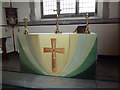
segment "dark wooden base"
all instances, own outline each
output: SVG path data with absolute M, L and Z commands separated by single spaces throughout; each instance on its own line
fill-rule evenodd
M 2 52 L 3 50 L 2 55 L 2 60 L 8 60 L 9 59 L 8 56 L 6 49 L 6 38 L 2 38 Z

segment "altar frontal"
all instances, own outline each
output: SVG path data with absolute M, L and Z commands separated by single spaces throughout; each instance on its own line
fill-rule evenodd
M 20 55 L 21 71 L 25 73 L 29 73 L 36 74 L 45 75 L 56 76 L 69 77 L 91 79 L 95 79 L 95 70 L 97 51 L 97 35 L 93 33 L 94 34 L 36 34 L 22 35 L 18 36 L 19 52 Z

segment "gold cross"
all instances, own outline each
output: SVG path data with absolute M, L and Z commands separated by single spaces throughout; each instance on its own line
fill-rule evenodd
M 27 26 L 28 20 L 28 18 L 26 16 L 23 20 L 25 24 L 25 26 Z
M 57 9 L 52 11 L 57 11 L 57 15 L 58 17 L 60 10 L 61 12 L 61 9 Z
M 28 34 L 29 32 L 27 28 L 28 18 L 26 17 L 22 20 L 24 21 L 24 25 L 25 29 L 24 34 Z
M 62 9 L 57 9 L 52 11 L 57 11 L 57 18 L 56 25 L 56 29 L 55 33 L 63 33 L 59 31 L 59 25 L 58 21 L 59 17 L 59 13 L 61 10 Z
M 44 53 L 52 53 L 52 71 L 55 73 L 57 70 L 56 55 L 56 53 L 60 53 L 64 54 L 64 48 L 56 48 L 56 39 L 54 38 L 51 39 L 51 44 L 52 48 L 44 48 Z

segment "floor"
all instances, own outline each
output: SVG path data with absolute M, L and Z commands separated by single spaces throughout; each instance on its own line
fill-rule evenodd
M 78 81 L 78 80 L 62 78 L 63 79 L 60 83 L 61 78 L 59 78 L 59 77 L 55 79 L 59 86 L 56 88 L 60 88 L 63 87 L 63 88 L 67 87 L 67 88 L 69 87 L 74 88 L 76 87 L 81 88 L 79 87 L 84 88 L 120 88 L 119 85 L 120 87 L 120 72 L 119 68 L 120 68 L 119 64 L 120 62 L 118 61 L 118 57 L 102 56 L 98 56 L 96 67 L 96 80 L 90 80 L 92 81 L 86 80 L 80 80 Z M 16 75 L 19 76 L 20 74 L 18 75 L 18 74 L 20 71 L 19 57 L 18 53 L 10 53 L 9 56 L 9 60 L 2 60 L 2 66 L 3 76 L 4 74 L 3 78 L 3 82 L 5 82 L 4 76 L 5 78 L 6 76 L 8 80 L 9 77 L 9 79 L 14 76 L 15 75 Z M 21 82 L 18 83 L 20 83 L 26 80 L 27 84 L 26 83 L 27 87 L 31 88 L 33 88 L 29 85 L 36 83 L 39 82 L 44 78 L 45 81 L 46 79 L 47 78 L 48 82 L 51 81 L 51 77 L 47 77 L 42 76 L 38 75 L 29 75 L 29 76 L 25 74 L 21 74 L 21 76 L 19 77 L 22 78 L 21 77 L 25 77 L 23 81 L 21 79 L 20 80 L 21 80 Z M 7 87 L 11 88 L 16 87 L 14 88 L 27 88 L 25 87 L 24 86 L 23 84 L 21 87 L 20 87 L 16 85 L 16 86 L 12 85 L 14 86 L 9 85 L 5 83 L 3 83 L 3 88 L 9 88 Z M 34 82 L 30 81 L 28 81 L 30 80 L 26 78 L 29 77 L 34 78 L 35 78 Z M 66 83 L 68 82 L 70 83 L 65 86 L 66 85 L 61 85 L 61 82 L 64 83 L 63 81 L 65 81 L 66 79 Z M 47 87 L 48 89 L 48 87 L 53 88 L 49 86 L 49 82 L 47 86 L 42 85 L 41 87 L 43 88 Z M 36 84 L 35 84 L 35 88 L 41 85 L 41 84 L 36 86 Z M 53 85 L 55 84 L 56 86 L 56 83 L 53 83 Z M 73 85 L 74 82 L 74 86 L 70 86 Z M 75 83 L 78 82 L 79 82 L 80 83 Z M 14 73 L 14 75 L 12 74 Z M 37 78 L 37 82 L 36 80 Z M 44 82 L 43 83 L 44 85 Z

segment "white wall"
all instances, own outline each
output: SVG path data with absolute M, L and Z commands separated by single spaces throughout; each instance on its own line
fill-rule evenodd
M 18 11 L 18 15 L 20 15 L 19 19 L 18 17 L 19 21 L 23 21 L 22 20 L 25 16 L 29 18 L 27 19 L 30 19 L 30 13 L 29 2 L 14 2 L 13 5 L 14 7 L 19 8 Z M 118 16 L 118 3 L 116 2 L 110 2 L 109 4 L 110 14 L 110 18 L 117 18 Z M 40 2 L 35 2 L 35 8 L 36 16 L 36 20 L 40 20 L 41 16 L 40 11 L 41 13 L 40 8 Z M 102 13 L 101 13 L 103 10 L 103 2 L 98 2 L 98 8 L 97 6 L 98 10 L 97 16 L 99 17 L 102 17 Z M 22 12 L 24 13 L 19 13 Z M 21 6 L 22 4 L 22 8 Z
M 9 3 L 7 2 L 0 2 L 0 25 L 6 25 L 6 18 L 5 11 L 5 7 L 9 7 Z M 9 27 L 7 28 L 0 26 L 0 38 L 3 37 L 10 37 L 11 35 L 11 29 Z
M 36 16 L 36 20 L 40 20 L 41 17 L 40 13 L 41 11 L 40 6 L 40 2 L 35 2 L 35 10 Z
M 23 21 L 24 16 L 25 17 L 29 18 L 27 19 L 30 20 L 30 13 L 29 2 L 14 2 L 13 5 L 13 7 L 18 8 L 18 21 L 21 21 L 19 22 Z
M 103 55 L 118 55 L 118 24 L 100 24 L 98 25 L 91 25 L 90 28 L 91 26 L 91 31 L 92 31 L 98 34 L 98 54 Z
M 0 25 L 2 25 L 2 2 L 0 2 Z
M 90 31 L 94 32 L 98 34 L 98 54 L 103 55 L 118 55 L 118 24 L 90 24 Z M 23 2 L 25 3 L 20 2 L 22 3 L 18 2 L 20 3 L 13 3 L 13 6 L 17 8 L 18 8 L 18 20 L 21 21 L 22 21 L 22 20 L 25 16 L 29 18 L 30 14 L 28 13 L 30 13 L 29 6 L 29 2 Z M 30 32 L 35 33 L 48 33 L 55 32 L 55 27 L 57 26 L 53 25 L 50 25 L 52 26 L 46 25 L 48 26 L 29 26 L 28 28 Z M 63 32 L 73 32 L 78 25 L 60 25 L 60 30 Z M 110 18 L 116 18 L 117 16 L 117 12 L 118 14 L 116 7 L 117 9 L 116 3 L 110 3 Z M 24 30 L 24 27 L 19 27 L 20 31 L 21 32 L 18 32 L 18 28 L 14 28 L 17 30 L 15 30 L 15 34 L 16 36 L 19 35 L 23 34 Z M 39 19 L 38 17 L 40 17 L 38 13 L 37 12 L 37 19 Z M 5 31 L 6 35 L 8 32 L 10 33 L 9 29 L 6 33 Z M 99 14 L 100 18 L 102 14 L 101 15 L 99 11 Z M 102 6 L 99 7 L 99 8 L 101 7 L 102 8 Z M 11 42 L 13 41 L 8 41 Z M 102 5 L 102 3 L 100 4 Z M 102 11 L 102 9 L 100 10 Z
M 2 2 L 2 25 L 6 25 L 6 18 L 5 11 L 5 7 L 9 7 L 9 3 L 7 2 Z
M 101 55 L 118 55 L 118 24 L 91 24 L 89 25 L 89 29 L 91 32 L 95 32 L 98 36 L 98 54 Z M 28 28 L 30 33 L 54 33 L 56 29 L 55 26 L 29 26 L 29 28 Z M 70 32 L 70 33 L 74 31 L 78 25 L 60 25 L 60 30 L 64 33 Z M 24 27 L 20 27 L 20 32 L 16 32 L 17 35 L 19 35 L 23 34 L 24 30 Z
M 2 25 L 2 2 L 0 2 L 0 25 Z M 0 27 L 0 39 L 2 36 L 2 27 Z
M 9 3 L 5 2 L 0 2 L 0 25 L 6 25 L 6 21 L 5 10 L 4 8 L 7 7 L 9 7 Z M 11 29 L 9 28 L 7 28 L 0 26 L 0 38 L 5 37 L 10 37 L 11 35 Z
M 118 3 L 116 2 L 110 2 L 109 4 L 110 12 L 110 16 L 108 17 L 113 18 L 117 18 L 118 16 Z
M 102 18 L 102 13 L 101 13 L 103 10 L 103 2 L 98 2 L 97 9 L 97 16 Z

